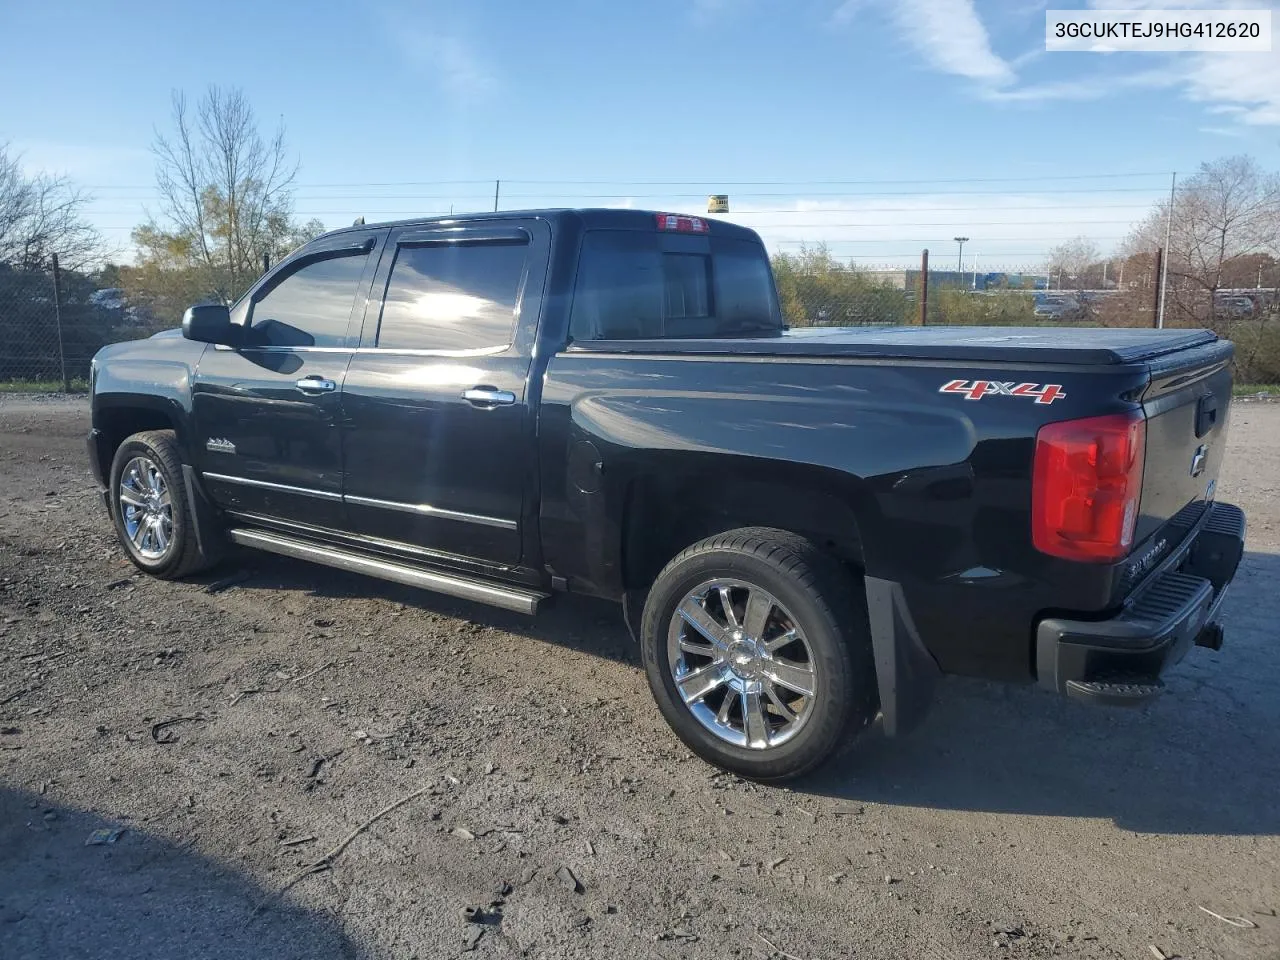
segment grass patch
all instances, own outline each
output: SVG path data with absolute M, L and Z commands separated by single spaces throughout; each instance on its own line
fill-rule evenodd
M 65 392 L 62 380 L 12 380 L 10 381 L 0 381 L 0 393 L 60 393 Z M 70 381 L 71 393 L 84 393 L 89 391 L 88 380 L 76 378 Z
M 1238 396 L 1252 396 L 1261 393 L 1276 395 L 1280 395 L 1280 384 L 1242 384 L 1238 383 L 1233 385 L 1233 395 Z

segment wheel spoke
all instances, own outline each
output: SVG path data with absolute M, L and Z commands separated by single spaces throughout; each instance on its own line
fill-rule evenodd
M 726 620 L 730 628 L 741 627 L 732 604 L 730 588 L 726 586 L 720 586 L 718 589 Z
M 151 467 L 147 470 L 146 476 L 147 482 L 151 491 L 157 495 L 163 492 L 163 481 L 158 469 Z
M 724 672 L 721 663 L 712 663 L 697 670 L 681 678 L 676 681 L 682 697 L 687 704 L 696 702 L 702 699 L 725 682 Z
M 131 535 L 131 540 L 139 550 L 143 550 L 147 549 L 144 544 L 149 527 L 149 522 L 145 519 L 138 519 L 136 527 Z
M 130 506 L 141 508 L 146 506 L 147 501 L 145 497 L 134 489 L 132 486 L 121 484 L 119 492 L 119 497 L 122 502 Z
M 156 543 L 156 549 L 162 552 L 167 549 L 169 541 L 169 534 L 162 518 L 156 517 L 153 523 L 153 538 Z
M 805 696 L 812 696 L 815 688 L 814 672 L 811 666 L 783 659 L 775 658 L 766 662 L 762 672 L 773 682 Z
M 788 723 L 795 721 L 798 715 L 792 711 L 788 705 L 778 696 L 777 690 L 773 683 L 766 683 L 764 686 L 765 693 L 769 700 Z
M 716 722 L 722 726 L 729 726 L 729 718 L 733 704 L 738 700 L 738 695 L 731 690 L 726 692 L 722 703 L 717 713 Z
M 762 637 L 769 617 L 772 612 L 774 604 L 764 591 L 754 589 L 749 592 L 743 619 L 742 628 L 747 636 L 756 639 Z
M 720 655 L 716 647 L 708 644 L 700 644 L 687 639 L 682 638 L 679 643 L 679 648 L 683 652 L 714 660 L 720 659 Z
M 764 704 L 758 691 L 744 692 L 741 696 L 745 731 L 749 746 L 758 748 L 767 746 L 769 737 L 769 724 L 765 714 Z
M 725 629 L 693 598 L 687 598 L 678 609 L 679 615 L 691 626 L 709 640 L 716 647 L 722 650 L 727 649 L 728 645 Z
M 765 643 L 765 650 L 771 654 L 781 649 L 794 642 L 798 637 L 796 629 L 792 628 L 779 635 L 779 636 Z

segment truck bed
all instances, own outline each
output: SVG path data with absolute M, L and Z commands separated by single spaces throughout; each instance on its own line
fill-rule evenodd
M 1058 327 L 1046 328 L 900 326 L 841 328 L 822 327 L 791 329 L 778 336 L 710 339 L 604 340 L 574 343 L 570 350 L 612 353 L 722 355 L 757 355 L 908 360 L 951 360 L 967 362 L 1002 362 L 1083 366 L 1104 366 L 1141 362 L 1214 341 L 1216 336 L 1208 330 L 1160 330 L 1125 328 Z

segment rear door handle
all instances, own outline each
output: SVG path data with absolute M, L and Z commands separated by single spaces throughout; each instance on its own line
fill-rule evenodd
M 489 408 L 500 406 L 507 406 L 515 404 L 517 398 L 512 391 L 501 390 L 491 386 L 482 385 L 465 390 L 462 395 L 463 399 L 478 407 Z
M 337 389 L 336 381 L 316 376 L 309 376 L 295 381 L 296 388 L 305 394 L 317 394 L 333 392 Z

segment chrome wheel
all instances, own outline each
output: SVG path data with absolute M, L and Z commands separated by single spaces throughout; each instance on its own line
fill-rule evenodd
M 174 529 L 172 500 L 163 474 L 153 460 L 140 455 L 130 460 L 121 473 L 118 494 L 118 506 L 124 531 L 137 555 L 149 562 L 163 559 L 172 546 Z
M 814 655 L 797 621 L 775 597 L 754 584 L 722 577 L 702 584 L 684 596 L 671 618 L 668 634 L 668 663 L 679 697 L 701 725 L 720 738 L 737 746 L 763 750 L 786 743 L 801 730 L 811 714 L 818 689 Z

